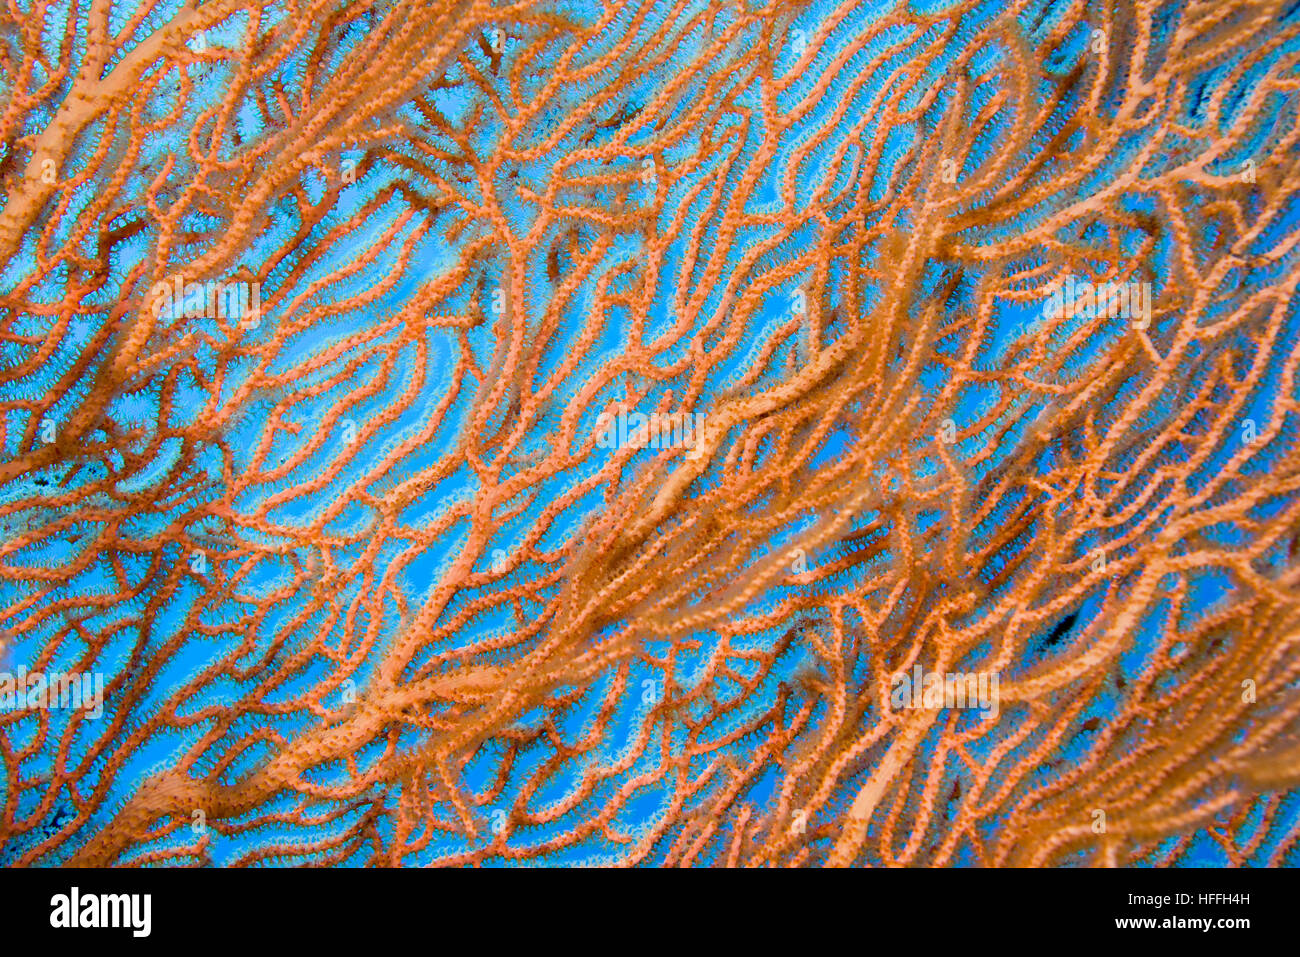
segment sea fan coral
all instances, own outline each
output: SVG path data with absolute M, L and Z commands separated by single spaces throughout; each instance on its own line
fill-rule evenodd
M 1295 863 L 1300 822 L 1300 424 L 1295 375 L 1300 358 L 1300 6 L 1289 0 L 894 0 L 890 2 L 243 0 L 33 3 L 1 11 L 0 276 L 0 860 L 6 864 L 1122 865 Z

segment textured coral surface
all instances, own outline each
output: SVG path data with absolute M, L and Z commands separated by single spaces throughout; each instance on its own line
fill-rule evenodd
M 1300 862 L 1300 309 L 1300 5 L 1293 0 L 605 0 L 119 0 L 10 0 L 0 23 L 0 864 L 957 866 L 1276 865 Z

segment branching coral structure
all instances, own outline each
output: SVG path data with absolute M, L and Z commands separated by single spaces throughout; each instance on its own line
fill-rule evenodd
M 733 0 L 203 0 L 28 0 L 0 11 L 0 861 L 7 865 L 350 865 L 955 866 L 1280 865 L 1300 862 L 1300 309 L 1300 6 L 1289 0 Z

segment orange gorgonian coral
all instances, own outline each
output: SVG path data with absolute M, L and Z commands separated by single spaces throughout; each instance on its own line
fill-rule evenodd
M 349 864 L 958 865 L 1283 864 L 1300 854 L 1300 462 L 1296 375 L 1300 354 L 1300 5 L 1290 0 L 903 0 L 880 2 L 262 0 L 27 1 L 0 11 L 0 427 L 0 860 L 7 864 Z

